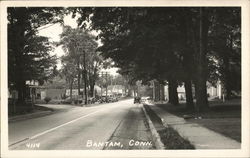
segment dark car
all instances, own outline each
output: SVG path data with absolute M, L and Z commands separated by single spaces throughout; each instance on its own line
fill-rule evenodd
M 71 104 L 73 100 L 68 97 L 68 98 L 65 99 L 60 102 L 63 104 Z
M 88 98 L 88 103 L 93 104 L 96 102 L 97 102 L 97 98 L 93 97 L 89 97 L 91 98 Z
M 105 97 L 107 96 L 103 96 L 99 98 L 98 101 L 100 103 L 107 103 L 108 102 L 108 98 Z
M 141 102 L 141 98 L 139 97 L 135 97 L 134 100 L 134 104 L 139 103 L 140 105 Z

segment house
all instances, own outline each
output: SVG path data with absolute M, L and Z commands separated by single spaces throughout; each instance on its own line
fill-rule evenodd
M 162 100 L 169 100 L 168 85 L 163 85 L 158 82 L 159 81 L 154 80 L 152 81 L 151 82 L 151 86 L 153 89 L 152 95 L 153 100 L 157 101 Z M 207 82 L 207 91 L 208 97 L 213 98 L 218 97 L 220 100 L 223 97 L 222 92 L 222 85 L 220 81 L 219 81 L 215 84 L 217 85 L 212 85 L 211 83 Z M 181 100 L 185 100 L 186 98 L 185 88 L 184 85 L 178 85 L 177 89 L 178 97 Z M 192 88 L 193 94 L 194 97 L 195 95 L 195 91 L 194 84 Z

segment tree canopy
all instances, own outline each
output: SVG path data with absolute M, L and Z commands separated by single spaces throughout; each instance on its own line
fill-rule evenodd
M 18 89 L 18 98 L 19 102 L 23 102 L 26 97 L 26 86 L 25 82 L 28 80 L 36 80 L 42 83 L 50 77 L 56 69 L 55 65 L 56 61 L 56 57 L 49 55 L 53 48 L 47 37 L 40 36 L 37 34 L 40 27 L 49 24 L 53 23 L 62 22 L 61 16 L 63 11 L 63 8 L 50 8 L 38 7 L 40 8 L 32 7 L 29 8 L 25 7 L 10 7 L 7 9 L 8 15 L 8 79 L 8 84 L 10 89 Z
M 240 8 L 234 7 L 216 8 L 212 7 L 135 7 L 94 7 L 90 8 L 71 8 L 72 11 L 81 15 L 78 21 L 79 26 L 83 27 L 86 20 L 91 23 L 91 28 L 100 32 L 99 37 L 102 40 L 103 46 L 99 48 L 105 58 L 111 58 L 120 69 L 121 73 L 130 75 L 135 80 L 141 80 L 145 82 L 155 79 L 161 82 L 168 81 L 169 84 L 173 83 L 172 86 L 176 87 L 176 83 L 183 82 L 187 83 L 191 82 L 195 84 L 197 102 L 197 106 L 207 107 L 207 101 L 206 82 L 209 80 L 222 80 L 226 84 L 226 80 L 230 80 L 228 74 L 236 73 L 239 67 L 232 66 L 239 62 L 240 56 Z M 225 86 L 228 91 L 232 91 L 233 85 L 227 86 Z M 225 62 L 229 56 L 231 60 L 237 60 L 237 62 Z M 229 63 L 234 69 L 227 70 Z
M 97 43 L 94 35 L 87 31 L 79 28 L 74 29 L 69 26 L 64 26 L 63 31 L 61 35 L 61 41 L 59 42 L 63 47 L 66 53 L 67 54 L 62 57 L 63 68 L 62 70 L 65 75 L 71 86 L 69 87 L 72 89 L 74 79 L 77 75 L 78 89 L 79 95 L 80 93 L 81 80 L 87 81 L 83 83 L 83 84 L 90 88 L 90 96 L 93 96 L 94 90 L 94 86 L 98 77 L 98 73 L 102 66 L 103 62 L 103 61 L 97 50 Z M 86 74 L 86 78 L 84 77 Z
M 187 98 L 187 105 L 193 108 L 192 85 L 195 85 L 196 106 L 202 109 L 208 107 L 206 87 L 207 80 L 213 84 L 220 80 L 223 84 L 228 98 L 231 96 L 233 91 L 240 91 L 241 87 L 241 9 L 238 7 L 83 7 L 67 8 L 67 12 L 62 8 L 34 8 L 14 7 L 8 9 L 8 39 L 9 69 L 9 85 L 12 85 L 21 91 L 25 81 L 31 79 L 35 79 L 41 82 L 49 78 L 54 71 L 55 57 L 48 55 L 52 48 L 47 38 L 36 35 L 39 27 L 58 22 L 62 22 L 62 17 L 66 14 L 73 13 L 74 18 L 78 13 L 77 20 L 79 28 L 75 29 L 65 26 L 61 38 L 61 43 L 67 54 L 62 60 L 64 62 L 63 71 L 68 74 L 67 78 L 78 77 L 78 87 L 80 87 L 81 71 L 83 76 L 87 75 L 86 81 L 89 86 L 93 88 L 99 70 L 103 65 L 102 63 L 103 59 L 112 59 L 115 66 L 120 68 L 119 72 L 128 77 L 131 83 L 141 80 L 144 84 L 152 80 L 156 80 L 163 84 L 168 84 L 173 100 L 169 100 L 174 104 L 178 104 L 176 87 L 184 82 Z M 94 36 L 90 35 L 86 28 L 88 26 L 99 33 L 97 38 L 104 44 L 97 49 L 97 44 Z M 85 56 L 87 60 L 82 60 L 84 56 L 80 52 L 86 52 Z M 18 73 L 18 78 L 15 77 Z

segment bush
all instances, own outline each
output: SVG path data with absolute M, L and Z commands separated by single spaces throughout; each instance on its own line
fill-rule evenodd
M 178 132 L 176 131 L 171 127 L 165 127 L 167 128 L 158 131 L 159 134 L 162 141 L 165 146 L 165 149 L 195 149 L 194 145 L 193 145 L 189 142 L 190 141 L 180 136 Z
M 46 103 L 47 104 L 50 100 L 51 102 L 51 98 L 49 97 L 45 97 L 44 100 Z

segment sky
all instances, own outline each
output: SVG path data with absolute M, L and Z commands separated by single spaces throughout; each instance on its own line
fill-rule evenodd
M 59 42 L 60 38 L 60 34 L 62 33 L 63 29 L 61 25 L 59 24 L 53 24 L 55 25 L 50 25 L 43 27 L 39 30 L 39 35 L 48 37 L 49 38 L 51 42 Z M 72 28 L 76 28 L 77 27 L 77 23 L 75 18 L 74 20 L 71 16 L 72 15 L 69 15 L 64 18 L 64 25 L 68 25 L 72 27 Z M 56 46 L 53 52 L 51 52 L 51 55 L 57 55 L 55 56 L 60 57 L 64 55 L 65 53 L 62 48 L 62 46 L 58 46 L 57 48 Z M 100 71 L 106 72 L 106 71 L 110 73 L 112 75 L 117 75 L 116 70 L 117 72 L 118 68 L 112 68 L 108 69 L 104 69 Z M 57 66 L 60 70 L 61 67 L 61 64 L 59 59 L 58 62 Z M 97 32 L 93 31 L 92 33 L 95 35 L 97 35 Z M 97 41 L 100 46 L 101 44 L 101 42 L 99 41 Z

